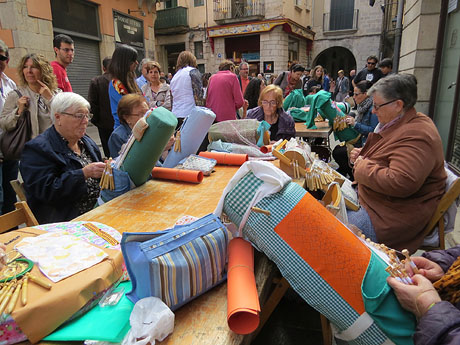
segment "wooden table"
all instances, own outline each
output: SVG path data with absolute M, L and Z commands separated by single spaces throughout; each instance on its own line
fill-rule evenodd
M 296 136 L 298 137 L 311 138 L 321 138 L 326 139 L 329 143 L 329 136 L 332 132 L 332 127 L 313 129 L 308 129 L 304 122 L 296 122 L 295 125 Z
M 310 139 L 310 144 L 312 144 L 312 151 L 317 152 L 321 158 L 327 162 L 330 160 L 331 153 L 330 142 L 329 137 L 332 132 L 332 128 L 330 127 L 314 129 L 308 129 L 304 122 L 300 122 L 295 123 L 296 137 L 301 137 L 305 138 Z M 326 139 L 326 145 L 320 144 L 322 145 L 315 145 L 311 140 L 318 138 L 323 140 Z
M 137 188 L 75 219 L 76 220 L 97 221 L 113 227 L 121 232 L 151 232 L 172 227 L 176 220 L 185 215 L 201 217 L 213 212 L 226 185 L 239 167 L 217 166 L 215 172 L 209 177 L 205 177 L 201 184 L 193 184 L 156 180 L 152 180 Z M 251 339 L 232 332 L 227 325 L 227 284 L 223 283 L 184 306 L 175 312 L 175 328 L 173 333 L 160 344 L 214 345 L 229 344 L 248 344 Z M 263 255 L 261 260 L 256 263 L 256 279 L 261 300 L 265 299 L 271 286 L 272 275 L 277 273 L 273 264 Z

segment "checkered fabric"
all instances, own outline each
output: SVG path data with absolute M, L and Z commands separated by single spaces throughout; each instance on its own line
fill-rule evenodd
M 282 274 L 289 282 L 293 288 L 306 302 L 333 322 L 341 332 L 351 326 L 360 315 L 305 261 L 273 230 L 279 224 L 304 196 L 306 191 L 294 183 L 289 183 L 279 192 L 268 196 L 255 205 L 260 208 L 271 212 L 270 217 L 260 213 L 251 212 L 243 231 L 244 236 L 276 263 Z M 226 197 L 223 210 L 235 224 L 239 224 L 242 215 L 262 182 L 251 173 L 248 173 Z M 389 339 L 375 323 L 356 339 L 348 343 L 352 345 L 377 345 L 383 343 Z

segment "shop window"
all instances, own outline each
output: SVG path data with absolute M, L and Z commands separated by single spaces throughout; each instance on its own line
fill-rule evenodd
M 203 6 L 204 4 L 204 0 L 194 0 L 194 7 Z
M 99 21 L 97 5 L 89 2 L 83 1 L 59 0 L 51 0 L 51 6 L 53 29 L 58 32 L 75 32 L 85 36 L 91 39 L 95 39 L 99 40 L 100 36 L 99 31 Z
M 198 59 L 203 59 L 204 56 L 203 51 L 203 42 L 201 41 L 197 41 L 199 42 L 194 42 L 195 53 L 195 57 Z
M 292 61 L 298 61 L 299 59 L 299 40 L 289 37 L 288 48 L 288 52 L 289 60 Z

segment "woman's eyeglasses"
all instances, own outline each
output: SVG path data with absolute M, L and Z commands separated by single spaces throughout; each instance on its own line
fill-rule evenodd
M 277 102 L 274 100 L 268 101 L 264 100 L 260 103 L 264 106 L 268 106 L 267 105 L 273 106 L 277 105 Z
M 398 100 L 396 98 L 395 100 L 389 101 L 382 104 L 378 105 L 374 103 L 373 104 L 374 109 L 377 111 L 382 107 L 389 104 L 394 102 Z
M 75 118 L 81 121 L 84 119 L 82 118 L 88 118 L 86 119 L 91 120 L 93 118 L 93 114 L 91 113 L 86 114 L 84 113 L 77 113 L 73 114 L 65 112 L 61 112 L 59 113 L 64 114 Z

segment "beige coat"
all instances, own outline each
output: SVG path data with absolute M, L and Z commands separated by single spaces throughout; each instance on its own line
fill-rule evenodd
M 39 112 L 38 102 L 40 94 L 34 92 L 28 87 L 17 87 L 23 96 L 28 96 L 30 100 L 29 105 L 29 110 L 31 115 L 32 133 L 32 138 L 34 138 L 45 131 L 46 129 L 50 127 L 52 123 L 49 110 L 50 106 L 50 101 L 46 100 L 46 98 L 42 97 L 43 102 L 48 108 L 48 113 Z M 0 127 L 2 130 L 9 131 L 15 128 L 20 115 L 17 114 L 18 106 L 17 104 L 19 97 L 15 91 L 11 91 L 7 96 L 0 118 Z
M 406 248 L 413 252 L 419 247 L 423 240 L 421 233 L 431 218 L 445 190 L 446 176 L 441 138 L 432 120 L 426 116 L 411 109 L 403 116 L 399 122 L 380 133 L 370 133 L 365 145 L 360 154 L 364 159 L 354 170 L 354 176 L 358 184 L 359 201 L 368 213 L 375 229 L 378 241 L 398 250 Z

